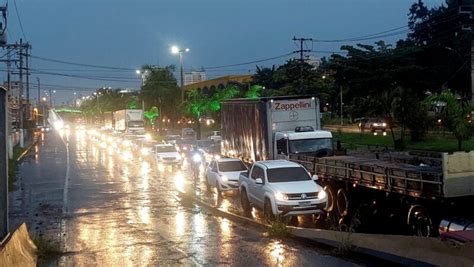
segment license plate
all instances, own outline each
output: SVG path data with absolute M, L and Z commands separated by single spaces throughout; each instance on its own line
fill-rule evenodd
M 299 202 L 299 206 L 304 206 L 302 207 L 309 206 L 311 205 L 311 202 L 309 201 L 302 201 L 304 202 Z

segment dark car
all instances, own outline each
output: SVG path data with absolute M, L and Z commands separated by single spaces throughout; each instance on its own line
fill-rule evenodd
M 383 119 L 379 118 L 363 118 L 359 120 L 358 124 L 360 131 L 364 132 L 368 131 L 376 133 L 377 132 L 386 132 L 388 125 Z

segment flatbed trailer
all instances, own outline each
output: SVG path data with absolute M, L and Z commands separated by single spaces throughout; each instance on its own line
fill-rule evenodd
M 453 228 L 474 229 L 474 152 L 458 152 L 453 154 L 444 153 L 425 159 L 419 156 L 408 155 L 395 157 L 386 156 L 377 154 L 372 156 L 345 156 L 317 157 L 309 155 L 292 155 L 291 159 L 302 164 L 313 174 L 318 174 L 320 183 L 324 185 L 330 199 L 327 209 L 329 213 L 335 217 L 339 224 L 351 224 L 354 217 L 361 216 L 366 220 L 375 220 L 373 213 L 388 215 L 389 223 L 397 221 L 407 227 L 403 230 L 425 236 L 436 235 L 439 228 L 441 232 L 451 230 L 441 226 L 453 224 Z

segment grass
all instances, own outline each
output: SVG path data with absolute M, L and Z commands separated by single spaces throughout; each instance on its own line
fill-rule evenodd
M 15 184 L 16 178 L 16 172 L 19 162 L 18 160 L 17 162 L 18 157 L 27 149 L 16 146 L 15 146 L 13 150 L 13 159 L 9 159 L 8 162 L 8 191 L 14 191 L 15 189 L 14 182 Z
M 348 133 L 334 132 L 333 135 L 335 141 L 339 140 L 343 143 L 343 148 L 354 149 L 359 146 L 366 146 L 370 145 L 372 148 L 376 146 L 382 147 L 393 148 L 393 139 L 388 131 L 386 136 L 379 135 L 375 136 L 370 133 Z M 407 135 L 405 143 L 405 150 L 419 150 L 443 152 L 452 152 L 457 151 L 457 140 L 450 136 L 444 136 L 428 137 L 424 140 L 419 142 L 412 142 Z M 463 150 L 465 151 L 474 150 L 474 139 L 463 141 Z
M 61 254 L 62 254 L 59 243 L 48 240 L 40 236 L 36 236 L 36 237 L 32 239 L 37 248 L 37 254 L 40 259 L 49 259 L 57 256 Z
M 284 220 L 279 217 L 278 217 L 273 220 L 269 220 L 268 222 L 270 226 L 268 229 L 268 235 L 271 237 L 279 237 L 279 238 L 288 236 L 289 232 L 286 224 Z

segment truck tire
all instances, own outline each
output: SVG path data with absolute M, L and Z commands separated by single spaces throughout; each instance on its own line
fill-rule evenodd
M 407 223 L 412 234 L 416 236 L 424 237 L 428 237 L 432 235 L 433 229 L 432 221 L 426 208 L 421 205 L 414 205 L 410 207 L 408 214 L 408 219 Z
M 267 198 L 266 197 L 264 204 L 264 208 L 263 210 L 264 216 L 267 220 L 271 221 L 275 220 L 275 215 L 273 213 L 270 200 Z
M 245 187 L 244 189 L 243 187 L 240 196 L 241 205 L 244 213 L 245 214 L 249 214 L 251 211 L 251 206 L 247 195 Z
M 332 212 L 334 208 L 334 191 L 332 186 L 328 185 L 327 184 L 324 188 L 325 191 L 327 195 L 327 204 L 325 210 L 328 212 Z
M 349 210 L 349 200 L 347 194 L 347 192 L 342 188 L 340 188 L 337 192 L 336 200 L 337 208 L 338 213 L 340 217 L 343 217 L 347 215 Z

